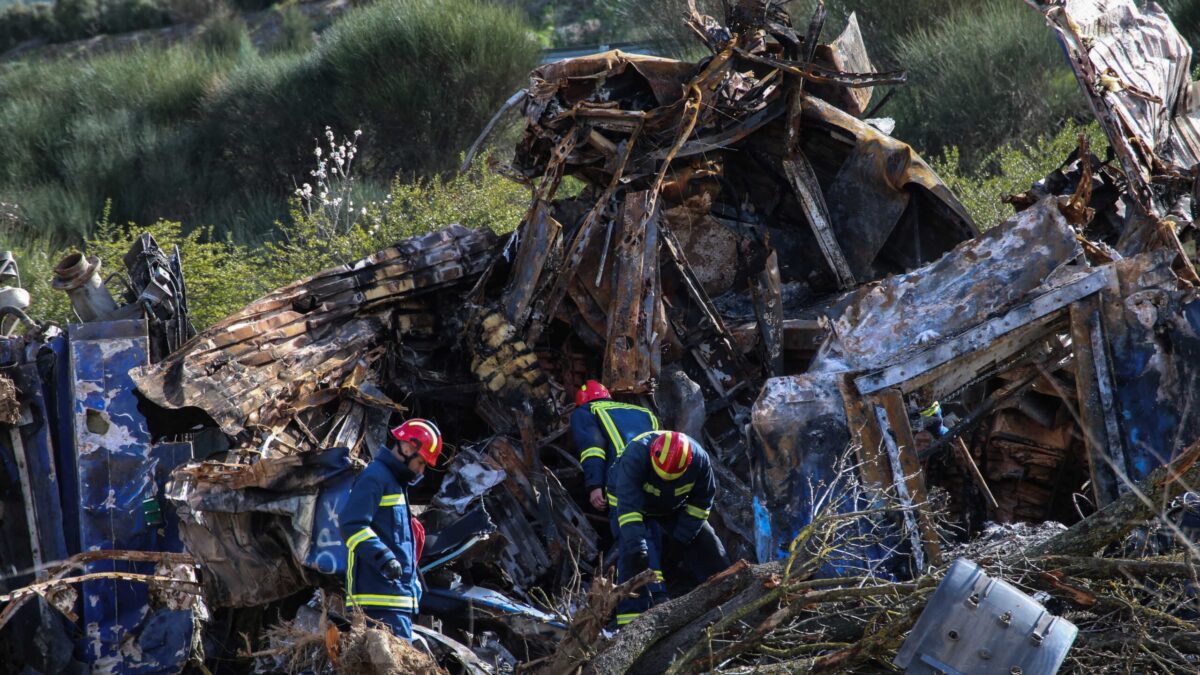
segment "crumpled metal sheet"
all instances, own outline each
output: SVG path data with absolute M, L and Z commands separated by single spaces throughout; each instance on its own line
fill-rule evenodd
M 1071 64 L 1111 142 L 1137 159 L 1139 179 L 1149 181 L 1156 158 L 1188 170 L 1198 158 L 1174 142 L 1172 121 L 1181 101 L 1187 100 L 1191 78 L 1191 48 L 1175 28 L 1165 11 L 1156 3 L 1136 3 L 1132 0 L 1070 0 L 1053 4 L 1027 0 L 1029 4 L 1045 14 L 1068 53 Z
M 262 459 L 252 465 L 236 465 L 207 462 L 192 464 L 174 471 L 166 496 L 174 502 L 180 519 L 181 534 L 187 549 L 203 567 L 206 596 L 216 607 L 253 607 L 289 596 L 303 586 L 315 584 L 317 572 L 333 574 L 345 572 L 345 549 L 336 518 L 336 506 L 331 510 L 321 501 L 321 490 L 337 483 L 347 494 L 355 465 L 346 448 L 333 448 L 325 451 Z
M 443 230 L 406 240 L 362 260 L 325 271 L 275 291 L 202 333 L 162 362 L 132 373 L 139 391 L 157 405 L 167 408 L 198 407 L 210 415 L 226 434 L 236 435 L 251 427 L 271 429 L 287 427 L 296 401 L 347 385 L 361 358 L 387 334 L 394 318 L 401 332 L 428 326 L 431 314 L 413 314 L 408 311 L 423 308 L 420 297 L 440 288 L 466 282 L 483 271 L 492 258 L 497 238 L 488 230 L 473 231 L 454 224 Z
M 810 372 L 830 372 L 875 369 L 902 360 L 908 354 L 938 342 L 1017 304 L 1043 283 L 1058 268 L 1082 255 L 1082 250 L 1070 225 L 1066 222 L 1054 198 L 1049 198 L 949 253 L 930 265 L 860 287 L 854 291 L 840 316 L 833 322 L 831 335 L 810 368 Z

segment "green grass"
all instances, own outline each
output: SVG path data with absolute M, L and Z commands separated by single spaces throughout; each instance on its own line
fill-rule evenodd
M 517 13 L 476 0 L 446 3 L 435 0 L 382 0 L 350 12 L 329 30 L 315 49 L 257 54 L 244 38 L 244 25 L 235 17 L 211 17 L 197 42 L 164 49 L 145 48 L 83 60 L 17 63 L 0 72 L 0 202 L 19 203 L 19 223 L 7 228 L 9 238 L 49 240 L 54 245 L 81 241 L 110 199 L 113 221 L 153 222 L 162 217 L 196 227 L 214 224 L 218 237 L 232 232 L 246 241 L 269 237 L 274 221 L 287 215 L 287 197 L 311 167 L 313 145 L 327 124 L 343 135 L 362 128 L 367 139 L 358 164 L 361 180 L 385 187 L 396 174 L 411 176 L 449 169 L 501 102 L 520 85 L 539 53 Z

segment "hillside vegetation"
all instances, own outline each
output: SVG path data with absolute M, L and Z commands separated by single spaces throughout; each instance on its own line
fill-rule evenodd
M 382 195 L 393 176 L 427 174 L 451 167 L 497 106 L 518 87 L 537 61 L 538 49 L 519 13 L 478 0 L 381 0 L 345 14 L 311 50 L 259 53 L 247 40 L 244 23 L 233 14 L 215 15 L 196 40 L 163 49 L 147 47 L 80 60 L 34 61 L 8 65 L 0 74 L 0 218 L 12 240 L 49 239 L 53 245 L 82 240 L 109 200 L 113 222 L 153 222 L 161 217 L 194 226 L 214 225 L 217 236 L 230 234 L 245 242 L 269 236 L 274 221 L 287 215 L 287 197 L 310 169 L 313 144 L 327 125 L 344 132 L 360 128 L 371 142 L 362 147 L 358 162 L 363 194 Z

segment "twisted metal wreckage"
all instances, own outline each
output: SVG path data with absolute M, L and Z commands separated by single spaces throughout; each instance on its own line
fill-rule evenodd
M 889 136 L 890 120 L 872 118 L 872 87 L 902 84 L 903 73 L 874 73 L 854 16 L 837 40 L 821 45 L 822 7 L 803 36 L 774 0 L 731 4 L 725 25 L 693 11 L 687 21 L 712 54 L 696 63 L 611 52 L 544 65 L 506 108 L 522 106 L 526 123 L 511 169 L 532 187 L 529 213 L 511 236 L 450 226 L 276 290 L 196 336 L 190 325 L 181 262 L 144 236 L 126 258 L 125 305 L 112 301 L 96 260 L 73 255 L 55 271 L 82 322 L 61 330 L 29 320 L 20 288 L 0 290 L 0 407 L 5 475 L 0 560 L 6 572 L 0 634 L 5 660 L 42 671 L 176 672 L 197 659 L 234 658 L 263 627 L 290 617 L 325 624 L 313 588 L 337 594 L 347 558 L 336 520 L 357 469 L 380 444 L 392 415 L 409 410 L 440 421 L 456 451 L 444 472 L 414 495 L 430 537 L 420 564 L 428 591 L 421 610 L 440 624 L 420 630 L 443 661 L 468 672 L 492 672 L 500 662 L 542 661 L 547 672 L 716 667 L 692 646 L 705 635 L 756 637 L 807 610 L 787 602 L 798 540 L 831 510 L 858 517 L 806 571 L 813 578 L 863 573 L 915 595 L 948 557 L 933 503 L 942 500 L 966 540 L 995 523 L 1083 522 L 1040 545 L 1045 553 L 1090 556 L 1152 517 L 1153 510 L 1128 501 L 1135 482 L 1166 506 L 1192 468 L 1200 432 L 1200 319 L 1193 205 L 1200 189 L 1200 87 L 1189 81 L 1190 50 L 1160 9 L 1121 0 L 1032 3 L 1054 29 L 1111 145 L 1107 160 L 1081 150 L 1027 192 L 1008 198 L 1017 215 L 980 235 L 962 205 L 909 146 Z M 603 579 L 572 608 L 550 601 L 600 569 L 603 540 L 577 502 L 581 472 L 563 440 L 570 391 L 597 372 L 614 392 L 655 405 L 666 427 L 686 431 L 717 456 L 721 493 L 713 517 L 734 557 L 750 560 L 648 614 L 614 640 L 601 641 L 594 611 Z M 853 641 L 894 647 L 913 617 L 872 634 L 861 621 L 854 640 L 832 640 L 808 667 L 828 670 L 878 656 Z M 923 442 L 913 412 L 940 400 L 949 434 Z M 283 668 L 282 650 L 258 652 L 259 669 Z M 585 183 L 577 197 L 556 196 L 565 175 Z M 849 499 L 830 494 L 850 474 L 860 489 Z M 749 602 L 773 587 L 783 603 Z M 10 256 L 0 274 L 16 277 Z

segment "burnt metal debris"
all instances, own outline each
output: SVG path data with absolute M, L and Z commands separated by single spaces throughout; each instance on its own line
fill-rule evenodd
M 1195 557 L 1200 327 L 1194 208 L 1200 189 L 1200 85 L 1189 81 L 1191 51 L 1159 7 L 1122 0 L 1029 1 L 1056 34 L 1110 144 L 1104 160 L 1085 144 L 1027 192 L 1006 197 L 1016 215 L 981 234 L 953 193 L 872 108 L 875 87 L 903 84 L 904 73 L 875 71 L 853 15 L 842 35 L 822 43 L 824 7 L 799 28 L 775 0 L 740 0 L 720 22 L 691 8 L 685 20 L 710 53 L 695 63 L 612 51 L 543 65 L 504 107 L 523 112 L 524 129 L 507 173 L 530 186 L 530 207 L 515 232 L 502 236 L 452 225 L 280 288 L 197 335 L 189 323 L 183 262 L 144 235 L 124 258 L 123 288 L 113 294 L 98 259 L 75 253 L 54 270 L 80 321 L 63 329 L 34 321 L 11 255 L 0 257 L 0 373 L 0 447 L 4 454 L 0 644 L 8 662 L 47 671 L 174 672 L 209 658 L 271 670 L 336 668 L 339 647 L 394 652 L 340 606 L 347 557 L 337 518 L 355 476 L 401 413 L 441 420 L 451 448 L 446 465 L 411 495 L 429 536 L 420 565 L 426 590 L 420 641 L 451 672 L 488 673 L 539 663 L 550 672 L 648 672 L 764 668 L 757 672 L 832 671 L 891 660 L 948 566 L 953 581 L 976 559 L 970 579 L 1008 578 L 1037 602 L 1004 585 L 1035 635 L 1027 663 L 1061 663 L 1063 634 L 1039 653 L 1048 626 L 1080 627 L 1073 668 L 1122 657 L 1145 671 L 1197 663 Z M 606 577 L 607 519 L 585 506 L 581 472 L 565 439 L 570 392 L 597 373 L 616 395 L 654 407 L 665 425 L 697 437 L 714 457 L 721 490 L 712 520 L 739 564 L 654 609 L 611 639 L 600 629 L 622 589 Z M 925 621 L 897 664 L 962 657 Z M 583 182 L 578 195 L 559 194 L 565 176 Z M 1140 580 L 1136 591 L 1113 591 L 1119 578 Z M 1138 620 L 1138 630 L 1110 623 L 1116 615 Z

